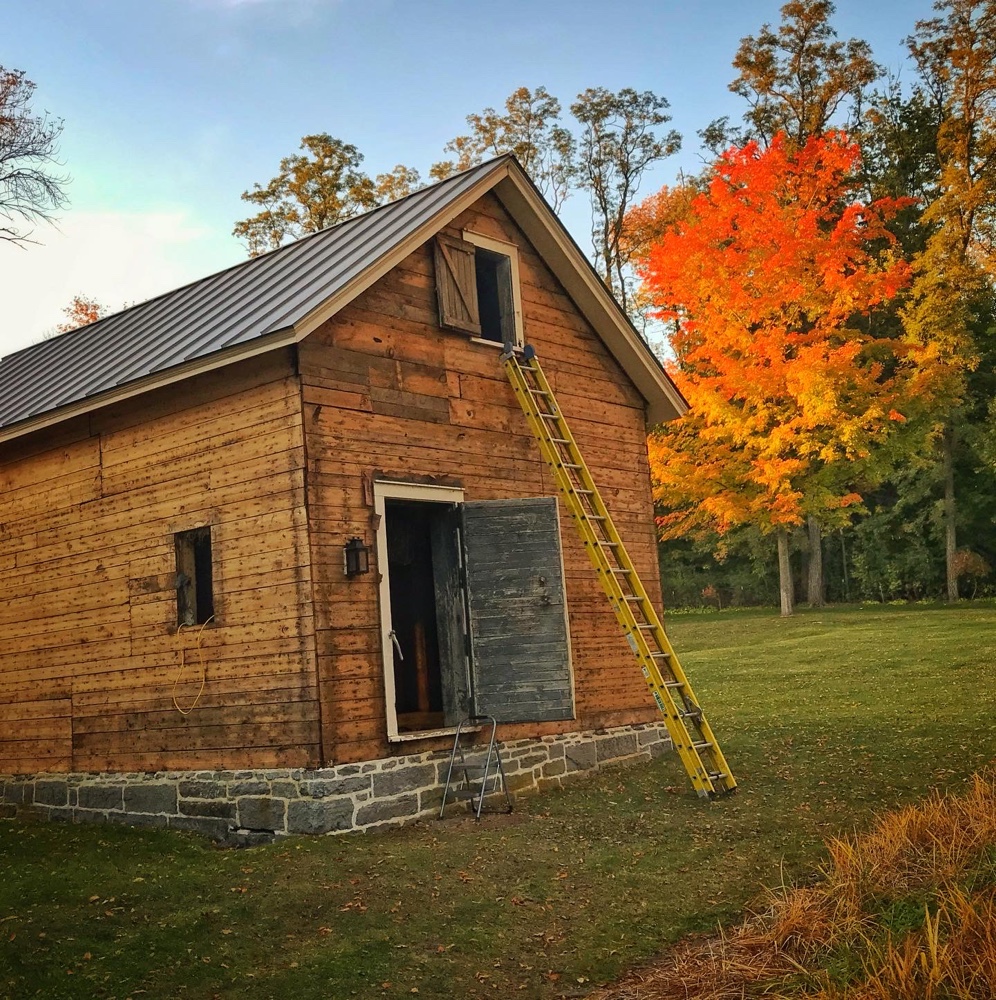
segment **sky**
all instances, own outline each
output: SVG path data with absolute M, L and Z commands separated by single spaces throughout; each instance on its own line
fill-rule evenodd
M 517 86 L 544 86 L 566 106 L 587 86 L 651 90 L 670 101 L 671 126 L 683 133 L 683 150 L 645 175 L 641 197 L 703 165 L 697 131 L 722 114 L 738 122 L 747 106 L 727 89 L 739 40 L 767 23 L 779 24 L 780 0 L 552 0 L 120 0 L 0 0 L 0 66 L 23 70 L 36 85 L 33 108 L 64 120 L 59 157 L 70 203 L 53 226 L 39 225 L 27 249 L 0 242 L 0 357 L 52 332 L 74 294 L 85 294 L 115 311 L 246 259 L 244 246 L 230 234 L 235 221 L 254 213 L 238 196 L 255 182 L 266 183 L 304 135 L 325 131 L 358 147 L 371 176 L 403 163 L 426 175 L 449 139 L 466 131 L 465 116 L 502 103 Z M 907 79 L 912 77 L 902 41 L 931 10 L 931 0 L 839 0 L 833 23 L 840 38 L 865 38 L 878 62 Z M 589 209 L 576 194 L 561 215 L 581 247 L 588 247 Z

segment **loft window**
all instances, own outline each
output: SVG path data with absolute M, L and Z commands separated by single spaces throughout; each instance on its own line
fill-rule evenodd
M 437 236 L 435 244 L 436 281 L 441 326 L 469 334 L 475 338 L 499 345 L 521 346 L 523 342 L 519 288 L 517 248 L 513 245 L 464 230 L 462 240 L 444 233 Z
M 212 567 L 211 532 L 208 526 L 175 534 L 177 608 L 177 620 L 179 625 L 197 625 L 207 623 L 214 615 Z

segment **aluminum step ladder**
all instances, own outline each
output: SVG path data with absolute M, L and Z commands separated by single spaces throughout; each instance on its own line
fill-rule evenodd
M 522 351 L 506 350 L 501 357 L 502 364 L 570 513 L 618 621 L 636 658 L 695 791 L 703 798 L 733 791 L 737 785 L 730 769 L 600 495 L 531 345 Z
M 443 817 L 449 799 L 469 799 L 476 821 L 480 818 L 485 797 L 502 792 L 505 800 L 505 812 L 512 813 L 513 805 L 508 789 L 498 743 L 496 738 L 497 722 L 492 716 L 470 716 L 458 724 L 450 757 L 439 818 Z M 483 743 L 466 743 L 467 737 L 483 731 L 489 735 L 486 747 Z

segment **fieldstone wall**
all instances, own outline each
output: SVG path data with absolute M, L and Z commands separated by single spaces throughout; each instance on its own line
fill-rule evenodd
M 450 752 L 437 751 L 315 770 L 301 769 L 145 773 L 51 774 L 0 777 L 0 817 L 28 816 L 73 822 L 101 822 L 196 831 L 226 844 L 251 844 L 290 834 L 326 834 L 396 825 L 440 810 Z M 501 755 L 510 791 L 517 792 L 553 787 L 609 764 L 657 758 L 671 746 L 663 724 L 647 724 L 594 732 L 573 733 L 501 744 Z M 466 808 L 466 802 L 457 802 L 452 809 Z

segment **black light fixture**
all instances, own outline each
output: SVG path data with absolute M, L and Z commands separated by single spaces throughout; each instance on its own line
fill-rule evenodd
M 369 572 L 369 549 L 359 537 L 353 537 L 347 541 L 344 547 L 344 562 L 345 576 L 349 578 Z

